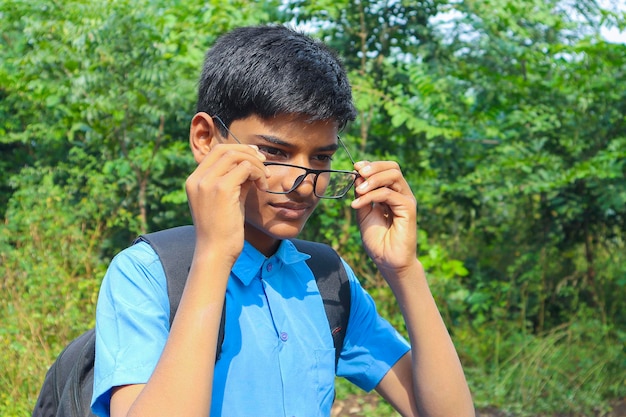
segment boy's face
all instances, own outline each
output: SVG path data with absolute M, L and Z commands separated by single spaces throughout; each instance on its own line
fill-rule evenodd
M 233 122 L 229 128 L 230 132 L 242 143 L 256 145 L 266 157 L 268 162 L 276 162 L 315 169 L 329 169 L 331 158 L 338 146 L 336 123 L 328 121 L 307 122 L 305 116 L 289 115 L 282 115 L 266 120 L 254 115 Z M 273 194 L 251 187 L 245 202 L 245 239 L 263 253 L 269 255 L 275 251 L 281 239 L 297 237 L 319 202 L 313 191 L 314 175 L 308 175 L 296 189 L 286 194 Z M 270 172 L 275 174 L 268 178 L 269 190 L 285 191 L 290 189 L 301 172 L 297 169 L 269 166 Z M 234 139 L 230 134 L 226 143 L 234 143 Z

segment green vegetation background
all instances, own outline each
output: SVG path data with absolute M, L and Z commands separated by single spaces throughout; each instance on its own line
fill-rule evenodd
M 626 397 L 626 255 L 624 239 L 626 220 L 626 45 L 607 43 L 598 35 L 600 26 L 624 29 L 624 12 L 599 7 L 594 0 L 572 1 L 553 0 L 391 1 L 232 1 L 122 0 L 107 2 L 2 0 L 0 6 L 0 210 L 4 221 L 0 225 L 0 416 L 29 416 L 47 367 L 68 341 L 93 324 L 98 285 L 112 256 L 140 233 L 190 222 L 183 189 L 184 180 L 193 167 L 186 142 L 188 123 L 194 111 L 194 90 L 204 52 L 216 36 L 236 26 L 266 22 L 297 22 L 337 50 L 349 70 L 360 118 L 342 134 L 358 158 L 392 158 L 401 164 L 420 203 L 420 254 L 443 315 L 462 358 L 477 408 L 493 407 L 515 415 L 606 415 L 613 401 Z M 354 267 L 376 299 L 382 314 L 404 330 L 391 294 L 363 254 L 348 202 L 325 203 L 311 221 L 305 237 L 330 242 Z M 393 415 L 384 403 L 370 415 Z M 355 391 L 340 383 L 339 399 Z

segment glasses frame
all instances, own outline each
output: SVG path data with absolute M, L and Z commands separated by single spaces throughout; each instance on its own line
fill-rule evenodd
M 301 185 L 305 178 L 312 174 L 314 175 L 313 184 L 313 192 L 315 196 L 321 199 L 340 199 L 344 197 L 353 186 L 360 174 L 357 171 L 325 169 L 312 169 L 296 165 L 277 162 L 264 162 L 264 166 L 280 166 L 292 168 L 296 168 L 304 170 L 305 174 L 299 176 L 295 179 L 294 183 L 290 189 L 286 191 L 273 191 L 265 190 L 265 192 L 272 194 L 280 194 L 282 195 L 291 193 Z M 352 174 L 353 178 L 349 186 L 346 186 L 346 191 L 339 195 L 333 196 L 318 195 L 316 191 L 318 178 L 320 174 L 329 173 L 334 173 L 348 174 Z M 228 128 L 218 115 L 210 116 L 219 122 L 229 135 L 233 137 L 238 144 L 243 144 Z M 338 142 L 348 155 L 349 159 L 353 165 L 356 164 L 351 154 L 339 135 L 337 135 Z
M 324 170 L 306 168 L 301 166 L 283 163 L 273 162 L 264 162 L 264 166 L 279 166 L 293 168 L 297 168 L 305 171 L 305 173 L 296 177 L 295 181 L 290 189 L 286 191 L 274 191 L 266 190 L 266 192 L 273 194 L 288 194 L 292 192 L 300 186 L 307 176 L 314 174 L 313 185 L 313 191 L 315 196 L 319 198 L 330 199 L 340 199 L 344 197 L 353 186 L 359 174 L 355 171 L 323 169 Z M 324 174 L 327 173 L 351 174 L 353 178 L 345 188 L 343 193 L 335 195 L 321 195 L 316 192 L 317 188 L 317 182 L 320 174 Z

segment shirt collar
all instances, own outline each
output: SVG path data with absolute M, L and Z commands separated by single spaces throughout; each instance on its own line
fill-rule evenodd
M 282 240 L 276 252 L 271 257 L 267 258 L 249 243 L 244 240 L 244 247 L 232 269 L 232 273 L 245 285 L 249 285 L 252 280 L 256 277 L 266 261 L 277 262 L 287 265 L 294 264 L 309 259 L 310 255 L 298 251 L 293 243 L 289 240 Z

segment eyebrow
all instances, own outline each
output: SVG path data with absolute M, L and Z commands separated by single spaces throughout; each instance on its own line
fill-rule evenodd
M 295 146 L 294 144 L 283 140 L 277 137 L 270 135 L 263 135 L 261 134 L 256 136 L 263 140 L 272 144 L 282 146 L 286 148 L 294 148 Z M 316 148 L 316 151 L 320 151 L 322 152 L 329 151 L 336 151 L 339 147 L 339 143 L 334 143 L 329 145 Z

